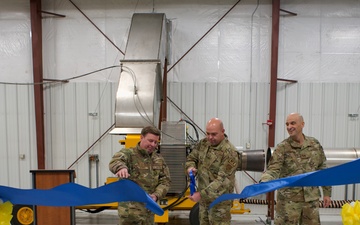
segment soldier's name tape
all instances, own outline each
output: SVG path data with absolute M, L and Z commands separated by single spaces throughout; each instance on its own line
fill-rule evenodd
M 155 202 L 151 198 L 141 187 L 131 180 L 123 179 L 94 189 L 85 187 L 75 183 L 68 183 L 57 186 L 51 189 L 21 189 L 4 186 L 0 186 L 0 199 L 5 202 L 8 201 L 15 205 L 16 204 L 29 205 L 52 206 L 79 206 L 95 204 L 101 204 L 126 201 L 133 201 L 145 203 L 147 209 L 151 210 L 154 213 L 161 216 L 164 212 L 162 208 Z
M 235 199 L 245 199 L 254 196 L 277 190 L 284 187 L 293 187 L 316 186 L 330 186 L 351 184 L 360 183 L 360 176 L 356 171 L 360 171 L 360 159 L 357 159 L 350 162 L 322 170 L 311 172 L 289 177 L 274 180 L 257 184 L 246 186 L 240 194 L 225 194 L 219 197 L 211 203 L 210 208 L 219 203 L 223 201 Z

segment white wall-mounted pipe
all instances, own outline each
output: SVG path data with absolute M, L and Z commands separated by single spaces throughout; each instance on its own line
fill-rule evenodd
M 360 149 L 352 148 L 332 148 L 330 149 L 324 149 L 324 150 L 327 160 L 326 162 L 328 167 L 331 167 L 335 166 L 352 161 L 358 158 L 359 158 Z
M 327 159 L 326 163 L 328 167 L 331 167 L 346 163 L 356 159 L 360 157 L 360 148 L 324 148 L 324 152 Z M 270 152 L 271 157 L 275 149 L 275 147 L 273 148 L 268 148 L 268 152 L 269 150 Z

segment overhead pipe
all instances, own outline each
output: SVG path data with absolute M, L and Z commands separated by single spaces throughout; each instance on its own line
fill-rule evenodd
M 64 15 L 55 13 L 41 10 L 41 13 L 47 14 L 57 17 L 62 17 L 63 18 L 67 16 Z

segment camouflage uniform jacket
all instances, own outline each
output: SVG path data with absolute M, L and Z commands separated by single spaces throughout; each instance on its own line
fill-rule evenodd
M 209 142 L 204 137 L 187 157 L 186 170 L 190 167 L 193 167 L 197 169 L 197 184 L 201 197 L 201 202 L 208 204 L 221 195 L 227 193 L 233 193 L 235 182 L 235 174 L 238 163 L 238 155 L 235 148 L 226 137 L 218 146 L 211 146 Z
M 168 191 L 170 187 L 170 175 L 168 167 L 165 162 L 164 158 L 158 153 L 153 152 L 150 156 L 146 150 L 140 148 L 138 143 L 136 147 L 127 149 L 125 148 L 116 153 L 113 157 L 109 164 L 109 168 L 112 173 L 117 173 L 120 169 L 127 168 L 130 175 L 129 179 L 135 182 L 145 190 L 149 194 L 155 194 L 159 200 L 160 199 L 164 198 Z
M 327 167 L 325 162 L 326 158 L 322 147 L 317 139 L 310 137 L 304 135 L 305 139 L 302 146 L 298 143 L 294 141 L 289 137 L 279 144 L 277 146 L 271 158 L 267 169 L 261 178 L 262 182 L 276 179 L 324 169 Z M 319 187 L 286 187 L 278 190 L 277 199 L 280 200 L 304 201 L 306 202 L 318 200 L 321 197 Z M 324 196 L 331 196 L 331 186 L 323 186 L 323 192 Z

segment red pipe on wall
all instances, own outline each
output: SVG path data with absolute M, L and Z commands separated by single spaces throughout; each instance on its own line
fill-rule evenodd
M 279 27 L 280 5 L 280 0 L 272 0 L 272 29 L 271 52 L 271 65 L 270 88 L 270 100 L 269 119 L 273 122 L 269 127 L 268 142 L 268 147 L 275 147 L 275 136 L 276 116 L 277 82 L 278 73 L 277 75 L 278 67 L 278 53 L 279 31 Z M 268 215 L 273 221 L 274 217 L 274 207 L 275 203 L 274 198 L 274 192 L 267 193 L 268 207 Z
M 33 74 L 34 90 L 35 111 L 36 127 L 37 154 L 38 169 L 45 169 L 45 156 L 44 125 L 44 112 L 43 83 L 43 74 L 42 51 L 42 33 L 41 0 L 30 0 L 31 29 L 32 47 Z

